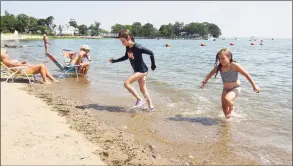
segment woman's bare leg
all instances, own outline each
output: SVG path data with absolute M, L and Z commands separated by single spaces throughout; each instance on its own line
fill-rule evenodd
M 82 66 L 80 71 L 83 78 L 85 75 L 86 75 L 88 70 L 89 70 L 89 65 L 91 65 L 87 62 L 84 62 L 80 64 Z
M 84 71 L 85 69 L 84 74 L 85 75 L 86 75 L 89 69 L 90 65 L 91 64 L 86 64 Z
M 59 81 L 50 74 L 46 66 L 43 64 L 44 67 L 46 71 L 46 76 L 50 79 L 55 82 L 61 82 Z
M 45 83 L 49 83 L 47 80 L 46 74 L 46 70 L 43 64 L 38 64 L 40 65 L 34 65 L 29 67 L 26 71 L 27 74 L 36 74 L 40 73 L 44 82 Z

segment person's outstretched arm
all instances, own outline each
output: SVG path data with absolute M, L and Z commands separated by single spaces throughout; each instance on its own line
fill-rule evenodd
M 217 67 L 216 67 L 207 75 L 202 83 L 201 88 L 204 88 L 205 84 L 207 84 L 208 80 L 217 72 Z
M 252 86 L 254 91 L 258 93 L 260 92 L 260 89 L 256 84 L 253 79 L 247 71 L 240 65 L 236 63 L 233 64 L 236 66 L 236 71 L 240 73 L 249 81 Z
M 110 58 L 110 60 L 108 60 L 112 63 L 115 63 L 127 60 L 128 59 L 127 50 L 126 51 L 124 56 L 117 59 Z

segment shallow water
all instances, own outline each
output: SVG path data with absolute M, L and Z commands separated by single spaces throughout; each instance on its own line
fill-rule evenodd
M 186 150 L 188 145 L 201 142 L 206 145 L 210 145 L 215 149 L 219 148 L 228 161 L 229 157 L 236 158 L 232 154 L 263 164 L 292 164 L 292 41 L 284 39 L 264 40 L 264 45 L 259 45 L 259 41 L 252 47 L 248 39 L 208 41 L 182 40 L 140 40 L 136 41 L 151 50 L 155 53 L 157 68 L 155 72 L 149 71 L 147 85 L 157 110 L 152 116 L 151 124 L 147 119 L 147 124 L 157 131 L 156 134 L 173 142 L 172 146 L 177 147 L 179 142 L 184 142 L 182 147 Z M 134 98 L 123 88 L 123 82 L 132 72 L 129 60 L 111 65 L 107 60 L 112 57 L 117 58 L 124 55 L 125 49 L 117 39 L 87 40 L 51 40 L 50 51 L 60 63 L 62 63 L 61 48 L 67 48 L 77 50 L 83 44 L 88 44 L 91 48 L 92 61 L 90 70 L 87 78 L 80 78 L 77 83 L 75 78 L 63 78 L 63 83 L 49 87 L 53 91 L 59 92 L 89 104 L 99 104 L 111 106 L 131 107 L 135 102 Z M 252 87 L 245 77 L 241 76 L 242 90 L 235 102 L 235 116 L 228 122 L 230 127 L 222 127 L 224 117 L 221 109 L 220 100 L 222 85 L 220 74 L 216 79 L 212 78 L 205 89 L 199 88 L 201 82 L 214 66 L 216 52 L 223 47 L 231 48 L 234 59 L 244 67 L 251 75 L 262 91 L 258 94 L 254 93 Z M 13 49 L 7 49 L 10 56 L 20 59 L 25 59 L 33 63 L 41 62 L 48 65 L 50 71 L 57 76 L 60 74 L 57 67 L 45 56 L 42 41 L 20 41 L 15 44 L 25 45 L 25 48 Z M 121 113 L 115 113 L 109 112 L 104 118 L 108 115 L 122 123 L 138 124 L 140 120 L 129 120 Z M 206 153 L 211 152 L 203 146 L 202 153 L 194 152 L 199 156 L 212 160 Z M 144 55 L 144 59 L 147 65 L 150 66 L 150 60 L 148 55 Z M 231 151 L 223 153 L 223 147 L 233 147 Z M 208 44 L 205 48 L 200 46 L 202 42 Z M 172 44 L 169 48 L 164 47 L 166 43 Z M 229 46 L 230 41 L 236 44 L 233 46 Z M 141 114 L 145 118 L 150 114 Z M 160 138 L 152 137 L 159 142 Z M 214 145 L 214 141 L 220 143 Z

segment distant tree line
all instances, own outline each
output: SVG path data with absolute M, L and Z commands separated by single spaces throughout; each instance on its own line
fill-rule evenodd
M 61 35 L 62 32 L 62 27 L 61 25 L 57 26 L 54 22 L 54 17 L 50 16 L 46 18 L 37 18 L 23 14 L 19 14 L 17 15 L 11 14 L 7 11 L 5 11 L 3 16 L 1 16 L 1 22 L 0 31 L 4 33 L 12 33 L 16 30 L 21 33 L 41 34 L 56 35 L 54 32 L 54 28 L 58 30 Z M 70 19 L 68 23 L 68 25 L 78 29 L 80 35 L 88 35 L 89 30 L 92 36 L 100 35 L 98 34 L 102 33 L 108 33 L 108 32 L 104 30 L 99 28 L 100 27 L 100 23 L 99 22 L 95 22 L 88 27 L 86 26 L 88 25 L 81 24 L 83 25 L 78 25 L 76 21 L 74 19 Z
M 187 36 L 201 37 L 205 36 L 209 34 L 214 37 L 219 37 L 221 34 L 221 30 L 216 24 L 205 22 L 202 23 L 194 22 L 187 24 L 182 23 L 184 22 L 180 22 L 176 21 L 174 24 L 170 23 L 166 25 L 161 25 L 159 29 L 156 29 L 151 23 L 147 23 L 143 25 L 139 22 L 135 22 L 131 25 L 126 25 L 116 24 L 111 27 L 111 32 L 113 33 L 117 33 L 122 29 L 129 29 L 135 37 L 151 37 L 149 38 L 156 37 L 172 38 L 177 37 L 189 37 Z
M 202 23 L 194 22 L 187 24 L 180 22 L 176 21 L 174 24 L 170 23 L 165 25 L 161 25 L 159 29 L 156 29 L 151 23 L 147 23 L 143 25 L 139 22 L 135 22 L 131 25 L 114 24 L 111 28 L 111 33 L 117 34 L 121 29 L 129 29 L 135 37 L 155 38 L 156 37 L 168 38 L 181 37 L 181 38 L 188 37 L 201 37 L 206 36 L 209 34 L 214 37 L 219 37 L 221 34 L 221 30 L 216 24 L 205 22 Z M 6 33 L 10 32 L 12 33 L 16 30 L 21 33 L 44 34 L 54 35 L 54 29 L 56 29 L 57 24 L 54 24 L 54 17 L 50 16 L 46 18 L 37 18 L 23 14 L 14 15 L 9 13 L 6 10 L 4 14 L 1 18 L 1 24 L 0 28 L 1 32 Z M 79 35 L 87 35 L 96 36 L 100 34 L 109 34 L 110 32 L 100 28 L 101 23 L 96 21 L 92 25 L 88 26 L 84 24 L 79 25 L 74 19 L 70 19 L 68 25 L 78 29 Z M 60 24 L 57 28 L 59 31 L 59 33 L 62 33 L 62 27 Z

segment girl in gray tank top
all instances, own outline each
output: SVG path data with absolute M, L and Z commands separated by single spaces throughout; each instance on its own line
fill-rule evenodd
M 217 53 L 216 58 L 215 66 L 213 70 L 206 76 L 204 81 L 202 83 L 201 88 L 204 88 L 205 84 L 207 84 L 208 80 L 215 74 L 215 79 L 219 71 L 222 78 L 223 86 L 222 97 L 221 102 L 222 100 L 222 109 L 224 113 L 226 118 L 230 118 L 232 113 L 234 109 L 234 100 L 238 95 L 239 94 L 241 89 L 240 86 L 240 82 L 238 79 L 238 73 L 241 73 L 250 82 L 252 86 L 254 91 L 258 93 L 260 92 L 260 89 L 246 70 L 234 61 L 230 49 L 226 48 L 223 48 Z

